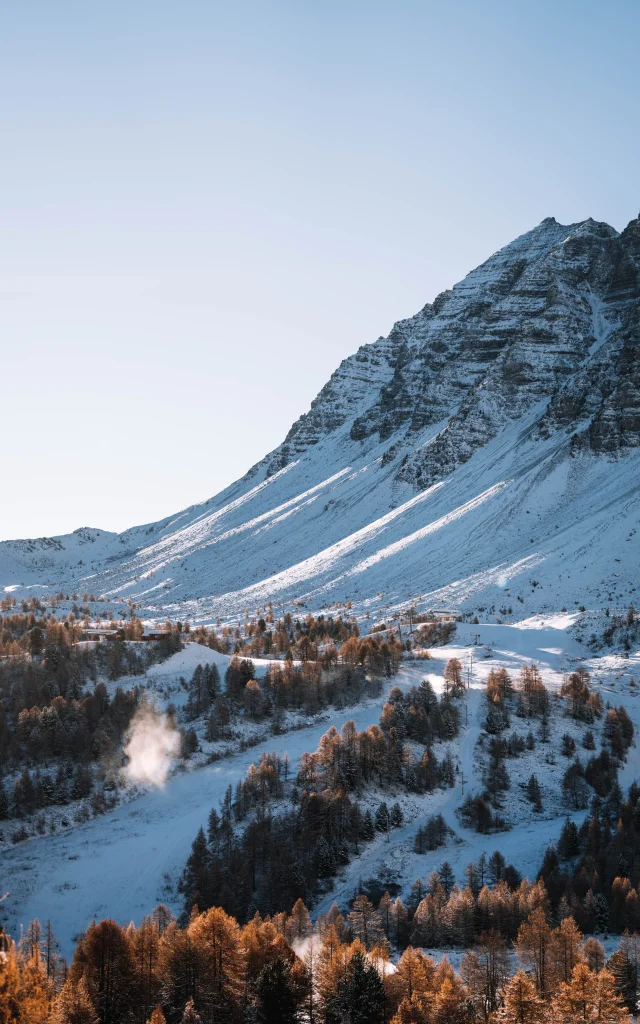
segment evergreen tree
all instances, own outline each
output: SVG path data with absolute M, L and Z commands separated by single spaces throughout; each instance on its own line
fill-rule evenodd
M 382 801 L 377 808 L 375 816 L 375 826 L 376 830 L 385 833 L 389 833 L 390 823 L 390 817 L 388 805 L 385 801 Z
M 448 900 L 452 889 L 455 883 L 455 877 L 451 866 L 448 861 L 444 861 L 439 870 L 440 882 L 444 890 L 445 895 Z
M 8 819 L 9 815 L 9 805 L 6 791 L 3 780 L 0 777 L 0 821 Z
M 404 819 L 403 812 L 400 804 L 396 802 L 392 805 L 390 813 L 390 822 L 391 828 L 398 828 L 402 826 Z
M 384 1017 L 385 996 L 382 982 L 376 968 L 367 961 L 362 952 L 357 950 L 352 956 L 347 967 L 346 977 L 338 982 L 334 1006 L 336 1020 L 343 1024 L 382 1024 Z
M 256 988 L 257 996 L 257 1018 L 260 1024 L 295 1024 L 298 1018 L 298 999 L 295 982 L 292 978 L 291 965 L 289 961 L 279 957 L 266 966 L 262 971 L 259 977 Z

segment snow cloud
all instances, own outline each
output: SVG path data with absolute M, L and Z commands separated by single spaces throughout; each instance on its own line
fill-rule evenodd
M 178 754 L 180 746 L 180 735 L 166 716 L 150 705 L 145 705 L 137 711 L 132 721 L 127 737 L 124 753 L 128 760 L 125 773 L 129 781 L 159 787 L 165 784 L 171 765 L 172 759 Z

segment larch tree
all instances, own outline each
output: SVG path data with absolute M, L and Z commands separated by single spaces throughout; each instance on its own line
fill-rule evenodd
M 51 1019 L 51 1024 L 99 1024 L 99 1019 L 96 1013 L 90 996 L 85 978 L 81 978 L 76 985 L 68 979 L 58 996 Z M 161 1024 L 161 1022 L 153 1022 L 153 1024 Z
M 485 1017 L 498 1008 L 500 991 L 508 980 L 510 973 L 509 953 L 504 939 L 498 931 L 493 929 L 480 935 L 473 950 L 468 950 L 461 964 L 461 975 L 473 1000 Z
M 166 1024 L 166 1019 L 162 1010 L 160 1006 L 156 1006 L 153 1010 L 147 1024 Z
M 202 1020 L 195 1007 L 193 999 L 189 999 L 185 1006 L 184 1012 L 182 1018 L 182 1024 L 202 1024 Z
M 555 1024 L 577 1024 L 577 1022 L 597 1022 L 603 1024 L 623 1024 L 630 1022 L 630 1018 L 622 1003 L 620 995 L 616 993 L 613 976 L 604 969 L 598 974 L 591 971 L 585 963 L 579 963 L 574 969 L 569 983 L 562 983 L 557 994 L 551 1003 L 551 1018 Z
M 583 957 L 588 966 L 592 971 L 599 972 L 604 968 L 606 960 L 605 950 L 600 941 L 593 936 L 589 936 L 582 945 L 582 951 Z
M 390 1024 L 430 1024 L 431 1016 L 430 1012 L 421 1000 L 412 1000 L 405 996 L 400 1003 L 394 1015 L 391 1020 Z
M 233 1021 L 238 1013 L 243 986 L 244 952 L 241 941 L 240 929 L 236 921 L 221 909 L 215 907 L 191 920 L 188 930 L 196 951 L 200 977 L 200 997 L 197 1003 L 211 1016 Z
M 541 994 L 546 994 L 551 983 L 552 968 L 551 951 L 551 942 L 552 930 L 549 925 L 542 907 L 537 907 L 520 927 L 517 935 L 516 946 L 519 959 L 534 970 L 536 985 Z
M 292 942 L 296 941 L 301 942 L 311 934 L 313 930 L 309 913 L 303 901 L 299 898 L 294 905 L 288 920 L 286 932 L 288 940 Z
M 77 947 L 69 973 L 70 984 L 77 985 L 84 979 L 94 1007 L 102 1024 L 119 1024 L 128 1008 L 137 1001 L 137 972 L 131 943 L 125 932 L 115 921 L 107 919 L 91 926 Z
M 585 961 L 582 949 L 583 936 L 572 917 L 565 917 L 561 922 L 559 927 L 552 932 L 551 955 L 553 963 L 553 972 L 559 982 L 568 982 L 571 978 L 574 969 L 577 963 Z
M 370 900 L 364 895 L 360 895 L 354 901 L 352 910 L 349 915 L 349 921 L 353 935 L 361 941 L 365 949 L 370 949 L 383 940 L 383 932 L 380 917 Z
M 544 1019 L 544 1005 L 531 978 L 521 969 L 508 981 L 502 991 L 502 1006 L 497 1015 L 497 1019 L 506 1024 L 540 1024 Z

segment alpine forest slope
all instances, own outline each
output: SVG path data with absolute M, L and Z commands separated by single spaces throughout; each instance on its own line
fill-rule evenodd
M 390 332 L 344 360 L 278 448 L 217 496 L 152 525 L 134 528 L 120 535 L 85 529 L 63 537 L 0 544 L 0 586 L 90 590 L 97 594 L 133 600 L 145 619 L 186 618 L 195 623 L 238 614 L 263 602 L 301 600 L 313 608 L 348 599 L 361 611 L 406 602 L 469 611 L 519 599 L 526 614 L 580 603 L 592 608 L 627 602 L 636 583 L 640 464 L 640 218 L 620 232 L 592 220 L 565 226 L 548 217 Z

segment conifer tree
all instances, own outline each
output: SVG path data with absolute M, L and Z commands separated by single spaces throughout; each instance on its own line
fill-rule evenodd
M 257 1018 L 260 1024 L 295 1024 L 298 1018 L 298 995 L 293 977 L 289 960 L 279 957 L 265 967 L 261 973 L 256 986 L 257 996 Z
M 312 926 L 309 913 L 302 899 L 298 899 L 292 909 L 291 914 L 287 923 L 287 936 L 291 942 L 296 941 L 301 941 L 309 936 L 312 932 Z
M 526 922 L 521 925 L 517 937 L 516 948 L 520 960 L 534 970 L 536 985 L 540 993 L 545 994 L 548 990 L 551 983 L 551 929 L 548 924 L 542 907 L 538 907 L 529 916 Z
M 368 963 L 362 952 L 356 950 L 350 960 L 347 969 L 346 976 L 338 982 L 336 997 L 334 1002 L 335 1018 L 342 1024 L 383 1024 L 385 998 L 383 984 L 375 967 Z
M 623 1007 L 621 997 L 616 993 L 613 976 L 605 969 L 598 974 L 591 972 L 586 964 L 580 963 L 574 968 L 570 982 L 561 984 L 558 992 L 551 1004 L 551 1014 L 554 1024 L 574 1024 L 578 1021 L 597 1021 L 606 1024 L 619 1024 L 630 1021 L 629 1015 Z
M 349 923 L 354 937 L 359 939 L 365 949 L 369 950 L 383 940 L 383 934 L 381 920 L 373 905 L 365 895 L 360 895 L 354 901 L 352 910 L 349 915 Z
M 506 1024 L 540 1024 L 544 1019 L 544 1005 L 531 978 L 521 969 L 509 980 L 503 989 L 502 996 L 503 1005 L 498 1014 L 498 1019 Z
M 610 958 L 607 964 L 607 968 L 614 978 L 616 989 L 621 995 L 625 1005 L 631 1012 L 637 1009 L 640 996 L 640 940 L 636 934 L 630 935 L 625 931 L 618 948 Z
M 553 963 L 553 973 L 558 982 L 569 982 L 575 967 L 579 962 L 584 962 L 584 954 L 582 950 L 582 943 L 583 937 L 572 916 L 568 916 L 561 921 L 559 927 L 552 932 L 551 941 L 551 956 Z
M 69 973 L 70 985 L 78 985 L 83 978 L 102 1024 L 119 1024 L 127 1008 L 135 1001 L 137 981 L 135 961 L 131 944 L 125 932 L 115 921 L 107 919 L 91 926 L 77 947 Z
M 185 1007 L 182 1019 L 182 1024 L 202 1024 L 201 1018 L 197 1011 L 196 1011 L 193 999 L 189 999 Z
M 92 1003 L 85 978 L 81 978 L 77 984 L 73 984 L 70 980 L 66 982 L 56 1001 L 56 1005 L 51 1018 L 51 1024 L 99 1024 L 99 1020 Z M 153 1022 L 153 1024 L 160 1024 L 160 1022 Z
M 153 1011 L 147 1023 L 148 1024 L 166 1024 L 166 1019 L 162 1010 L 160 1006 L 156 1006 Z

